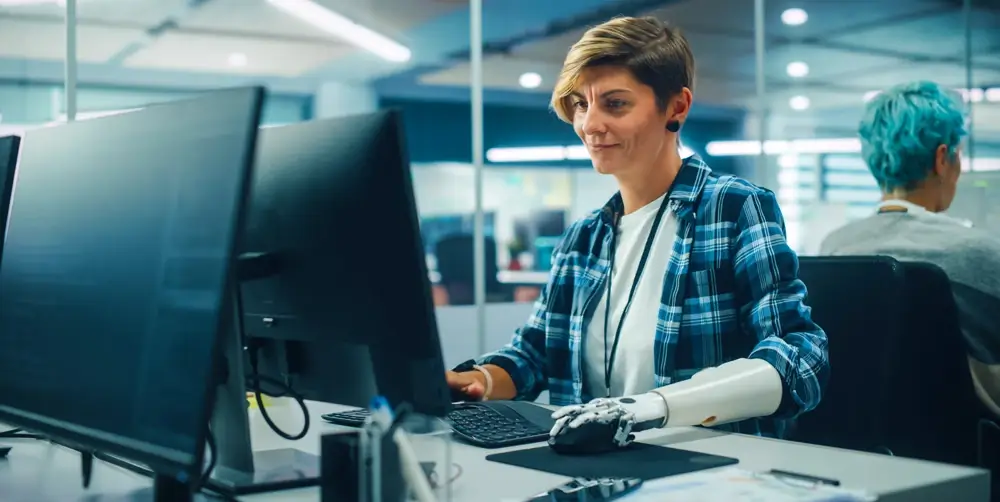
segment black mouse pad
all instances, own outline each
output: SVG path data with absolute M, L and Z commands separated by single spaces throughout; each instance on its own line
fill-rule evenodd
M 571 477 L 595 478 L 610 477 L 633 477 L 648 480 L 671 476 L 739 463 L 737 459 L 633 442 L 629 447 L 604 453 L 583 455 L 564 455 L 556 453 L 548 446 L 489 455 L 485 458 L 490 461 Z

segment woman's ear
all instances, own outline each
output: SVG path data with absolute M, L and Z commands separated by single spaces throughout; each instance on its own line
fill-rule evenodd
M 946 145 L 943 144 L 938 146 L 935 152 L 935 158 L 933 170 L 935 175 L 939 177 L 945 177 L 951 169 L 954 160 L 951 153 Z
M 671 101 L 668 111 L 668 122 L 674 121 L 684 124 L 690 111 L 693 99 L 693 94 L 689 88 L 684 87 Z

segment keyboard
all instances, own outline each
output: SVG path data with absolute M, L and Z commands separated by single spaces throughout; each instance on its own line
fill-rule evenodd
M 550 416 L 551 411 L 531 403 L 521 402 L 494 401 L 481 403 L 457 403 L 448 414 L 446 420 L 452 428 L 458 439 L 470 444 L 485 448 L 499 448 L 544 441 L 548 439 L 551 428 L 554 423 Z M 321 415 L 324 420 L 334 424 L 352 427 L 361 427 L 369 415 L 368 409 L 354 409 L 346 411 Z

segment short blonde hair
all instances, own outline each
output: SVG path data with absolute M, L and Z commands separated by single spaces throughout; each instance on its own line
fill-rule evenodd
M 652 88 L 662 110 L 670 99 L 686 87 L 693 91 L 695 66 L 694 59 L 688 42 L 678 29 L 669 26 L 654 17 L 618 17 L 610 20 L 587 31 L 580 40 L 573 45 L 566 58 L 551 99 L 551 106 L 562 121 L 569 122 L 573 120 L 572 106 L 570 99 L 584 70 L 596 66 L 620 66 L 631 71 L 636 79 Z

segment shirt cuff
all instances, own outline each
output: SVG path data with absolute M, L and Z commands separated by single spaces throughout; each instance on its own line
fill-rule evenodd
M 778 373 L 782 381 L 783 389 L 780 405 L 773 415 L 775 417 L 793 417 L 803 410 L 805 404 L 797 395 L 795 391 L 794 379 L 798 376 L 795 366 L 779 351 L 771 346 L 755 349 L 748 358 L 762 360 L 770 364 Z

